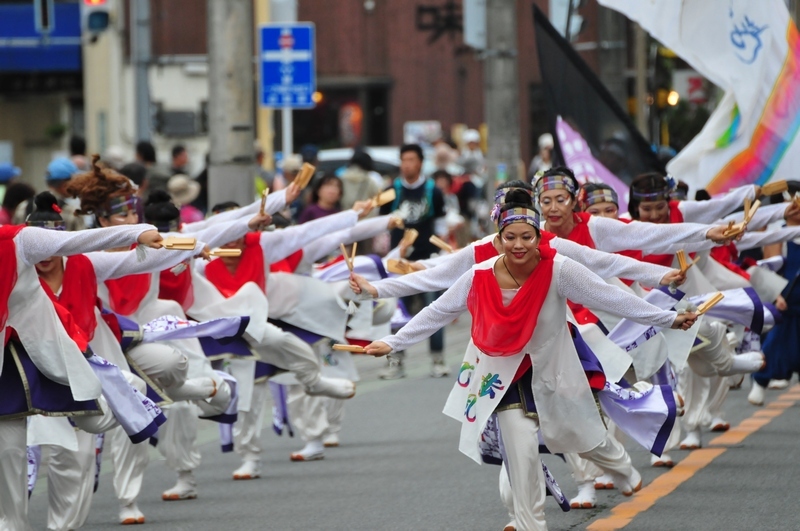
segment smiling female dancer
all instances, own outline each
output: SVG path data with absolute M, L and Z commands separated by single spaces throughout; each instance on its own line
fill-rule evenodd
M 159 248 L 161 237 L 153 227 L 145 224 L 108 229 L 75 232 L 51 231 L 33 227 L 0 226 L 0 335 L 3 339 L 4 351 L 0 374 L 0 471 L 0 519 L 12 529 L 27 530 L 26 429 L 26 416 L 39 414 L 72 417 L 74 422 L 84 430 L 96 433 L 113 428 L 116 424 L 108 407 L 102 399 L 100 382 L 78 346 L 69 334 L 59 318 L 72 319 L 65 309 L 62 315 L 45 292 L 36 273 L 34 264 L 53 256 L 61 256 L 131 245 L 135 242 Z
M 535 212 L 522 205 L 507 204 L 501 210 L 497 226 L 505 254 L 480 264 L 464 275 L 441 297 L 421 312 L 396 335 L 368 345 L 366 353 L 382 356 L 420 341 L 468 310 L 473 314 L 472 341 L 464 361 L 474 368 L 465 389 L 457 382 L 448 405 L 466 397 L 456 408 L 446 407 L 448 413 L 462 421 L 461 451 L 474 458 L 478 457 L 477 441 L 489 417 L 496 409 L 507 458 L 518 529 L 538 531 L 546 529 L 544 514 L 545 483 L 539 461 L 537 432 L 541 429 L 544 441 L 553 452 L 573 451 L 591 457 L 624 483 L 632 480 L 630 462 L 625 462 L 606 444 L 605 431 L 566 324 L 566 299 L 589 305 L 598 305 L 618 309 L 631 319 L 659 326 L 687 328 L 694 322 L 695 315 L 663 311 L 604 282 L 584 267 L 569 259 L 559 256 L 540 236 Z M 531 382 L 521 387 L 535 404 L 537 420 L 525 416 L 527 396 L 516 406 L 503 400 L 510 385 L 519 381 Z M 628 485 L 630 491 L 637 489 L 639 485 Z

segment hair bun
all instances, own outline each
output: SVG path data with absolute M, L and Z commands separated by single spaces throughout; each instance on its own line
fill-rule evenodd
M 170 195 L 166 191 L 160 190 L 154 190 L 150 192 L 147 200 L 145 206 L 162 203 L 171 203 L 172 200 Z
M 37 211 L 60 213 L 61 210 L 58 206 L 58 202 L 55 196 L 47 190 L 38 194 L 34 199 L 34 203 Z

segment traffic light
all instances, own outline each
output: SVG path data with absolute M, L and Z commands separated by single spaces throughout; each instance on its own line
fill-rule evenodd
M 81 13 L 82 19 L 82 29 L 84 33 L 89 33 L 96 37 L 100 33 L 106 30 L 110 24 L 111 0 L 83 0 Z

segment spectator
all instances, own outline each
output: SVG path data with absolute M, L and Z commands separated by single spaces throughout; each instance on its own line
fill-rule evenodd
M 552 157 L 552 153 L 554 146 L 554 141 L 553 137 L 550 133 L 546 133 L 539 136 L 538 143 L 539 151 L 537 154 L 532 160 L 528 170 L 528 176 L 530 181 L 534 181 L 533 180 L 538 171 L 546 171 L 552 168 L 553 164 Z
M 74 175 L 80 173 L 80 171 L 70 158 L 59 157 L 50 162 L 47 168 L 46 183 L 50 190 L 57 199 L 59 207 L 62 209 L 61 215 L 66 223 L 67 230 L 72 231 L 85 229 L 86 225 L 82 217 L 76 215 L 75 212 L 79 207 L 80 201 L 69 196 L 67 188 Z
M 8 163 L 0 163 L 0 202 L 3 198 L 3 194 L 5 193 L 6 187 L 13 183 L 21 174 L 21 169 Z
M 8 186 L 2 201 L 2 206 L 0 209 L 0 225 L 17 224 L 15 220 L 15 214 L 19 205 L 29 201 L 35 196 L 35 190 L 28 184 L 21 182 L 17 182 Z M 17 220 L 21 222 L 24 216 Z
M 445 237 L 446 231 L 441 226 L 437 228 L 437 224 L 445 217 L 444 198 L 432 179 L 427 179 L 421 172 L 423 160 L 422 148 L 416 144 L 408 144 L 400 147 L 400 175 L 394 180 L 393 187 L 396 192 L 396 200 L 381 207 L 380 214 L 385 215 L 395 212 L 404 220 L 406 229 L 416 229 L 419 234 L 409 259 L 414 260 L 428 259 L 440 250 L 428 241 L 437 232 Z M 432 335 L 430 341 L 430 348 L 433 365 L 431 373 L 432 377 L 443 377 L 449 374 L 444 358 L 444 338 L 443 329 Z M 379 376 L 384 379 L 393 379 L 405 377 L 405 373 L 403 365 L 404 353 L 396 353 L 391 355 L 387 369 Z M 403 298 L 404 303 L 409 311 L 413 311 L 415 303 L 430 304 L 437 295 L 432 293 L 426 293 L 416 296 Z M 403 236 L 403 230 L 396 229 L 391 232 L 391 245 L 396 248 Z
M 468 129 L 463 134 L 462 139 L 465 145 L 464 149 L 462 149 L 461 156 L 462 160 L 473 159 L 477 160 L 482 165 L 484 161 L 484 156 L 480 146 L 480 133 L 474 129 Z
M 452 148 L 447 142 L 440 140 L 435 144 L 434 151 L 434 165 L 437 170 L 442 170 L 446 171 L 451 175 L 457 175 L 461 173 L 461 168 L 457 163 L 459 156 L 458 151 Z
M 464 218 L 460 213 L 459 199 L 453 192 L 453 178 L 449 173 L 443 170 L 437 170 L 432 175 L 437 188 L 441 191 L 444 199 L 445 218 L 445 222 L 447 229 L 447 236 L 446 241 L 455 247 L 458 247 L 456 234 L 460 229 L 464 227 Z
M 343 193 L 341 201 L 341 205 L 343 209 L 350 209 L 356 201 L 366 200 L 380 193 L 381 187 L 375 182 L 370 173 L 373 169 L 373 162 L 371 156 L 365 151 L 360 149 L 356 149 L 341 176 L 343 187 Z
M 176 174 L 169 179 L 167 186 L 169 195 L 180 211 L 180 218 L 182 223 L 189 223 L 199 221 L 204 219 L 204 214 L 198 209 L 190 204 L 198 197 L 201 190 L 200 184 L 185 175 L 180 174 Z
M 120 146 L 112 145 L 114 146 L 109 146 L 103 155 L 102 160 L 107 166 L 117 171 L 125 165 L 126 156 L 125 155 L 125 151 Z
M 260 195 L 264 189 L 268 188 L 272 191 L 277 191 L 283 188 L 285 185 L 278 187 L 278 183 L 275 179 L 275 173 L 264 168 L 265 157 L 265 153 L 259 142 L 255 141 L 254 145 L 257 173 L 255 178 L 256 186 L 256 193 Z
M 281 163 L 282 179 L 283 183 L 281 187 L 283 188 L 292 183 L 299 173 L 303 163 L 303 161 L 300 155 L 292 154 L 285 158 Z M 286 217 L 293 220 L 297 220 L 299 215 L 303 210 L 306 203 L 306 197 L 310 197 L 306 194 L 302 194 L 281 213 Z M 279 178 L 276 176 L 276 180 Z
M 195 177 L 195 181 L 200 185 L 200 191 L 198 197 L 190 204 L 205 214 L 208 210 L 208 174 L 210 163 L 210 153 L 206 153 L 204 161 L 205 163 L 203 170 Z
M 172 149 L 172 161 L 170 171 L 171 175 L 185 174 L 186 172 L 189 161 L 188 153 L 184 145 L 177 144 Z
M 305 207 L 299 219 L 300 224 L 340 212 L 342 209 L 340 202 L 343 194 L 343 183 L 339 178 L 331 174 L 327 174 L 317 181 L 313 188 L 309 205 Z
M 303 161 L 300 155 L 292 154 L 282 160 L 280 164 L 280 167 L 285 185 L 287 185 L 294 181 L 302 167 Z
M 90 162 L 86 156 L 86 142 L 84 138 L 79 136 L 72 136 L 69 143 L 70 159 L 80 171 L 88 171 L 91 166 Z
M 144 200 L 147 193 L 151 190 L 161 190 L 166 191 L 167 182 L 169 177 L 158 170 L 157 165 L 156 151 L 152 143 L 145 141 L 141 141 L 136 144 L 136 161 L 145 166 L 147 173 L 146 179 L 148 183 L 147 189 L 142 198 Z
M 317 146 L 313 144 L 304 144 L 300 149 L 300 154 L 302 158 L 302 163 L 308 163 L 317 166 L 318 162 L 318 154 L 319 150 Z
M 127 177 L 138 187 L 137 195 L 145 198 L 148 187 L 147 174 L 147 168 L 143 165 L 137 162 L 132 162 L 121 167 L 119 171 L 121 174 Z

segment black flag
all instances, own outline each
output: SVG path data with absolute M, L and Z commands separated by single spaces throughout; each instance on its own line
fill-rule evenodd
M 665 173 L 664 165 L 660 162 L 649 144 L 638 131 L 630 118 L 565 38 L 560 35 L 543 12 L 533 5 L 535 33 L 550 130 L 555 133 L 556 117 L 560 116 L 587 141 L 595 158 L 626 184 L 639 174 L 654 171 Z M 555 134 L 557 158 L 564 160 Z

